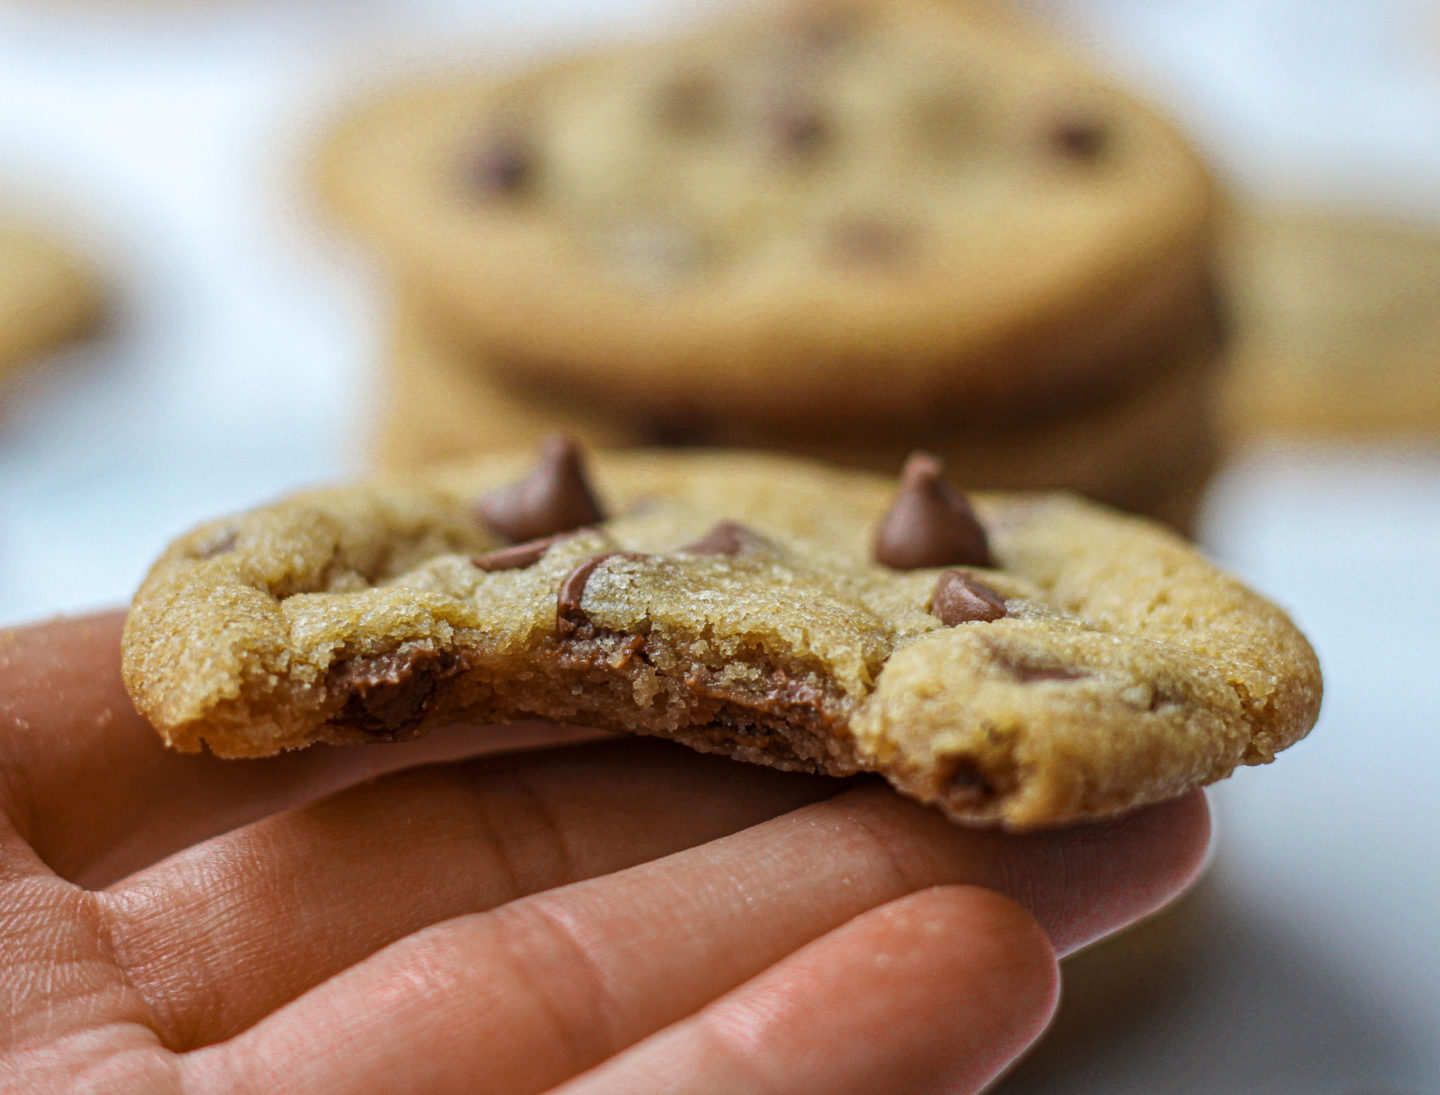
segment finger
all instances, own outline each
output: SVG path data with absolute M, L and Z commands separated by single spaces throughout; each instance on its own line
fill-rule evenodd
M 13 822 L 46 862 L 64 878 L 98 887 L 206 837 L 387 771 L 479 753 L 600 738 L 598 731 L 538 724 L 451 730 L 417 742 L 374 748 L 317 748 L 274 758 L 240 763 L 169 751 L 133 705 L 120 677 L 121 612 L 0 631 L 0 752 Z
M 523 895 L 605 874 L 717 838 L 838 792 L 843 782 L 740 765 L 664 743 L 630 739 L 571 749 L 427 768 L 393 775 L 195 845 L 104 893 L 118 959 L 150 1005 L 167 1045 L 184 1049 L 230 1037 L 303 991 L 412 931 L 461 914 L 493 908 Z
M 922 891 L 862 915 L 795 953 L 694 1015 L 661 1031 L 555 1091 L 552 1095 L 618 1095 L 637 1091 L 660 1095 L 742 1095 L 747 1092 L 843 1095 L 961 1093 L 980 1091 L 1040 1035 L 1055 1010 L 1059 985 L 1056 959 L 1039 924 L 1015 903 L 982 888 L 952 887 Z
M 976 884 L 1020 897 L 1062 951 L 1122 926 L 1158 906 L 1193 877 L 1203 858 L 1208 829 L 1203 797 L 1193 796 L 1105 825 L 1019 838 L 964 830 L 872 784 L 669 858 L 511 903 L 488 913 L 458 918 L 399 940 L 278 1011 L 235 1039 L 194 1055 L 195 1066 L 230 1082 L 242 1076 L 254 1090 L 299 1091 L 344 1077 L 363 1091 L 369 1076 L 402 1070 L 415 1091 L 536 1091 L 560 1082 L 703 1006 L 820 935 L 880 904 L 937 884 Z M 326 1053 L 314 1053 L 297 1069 L 273 1070 L 267 1065 L 321 1026 L 346 1032 Z
M 16 1090 L 46 1090 L 44 1083 L 26 1083 L 26 1064 L 42 1054 L 32 1050 L 75 1036 L 72 1046 L 85 1040 L 79 1032 L 104 1026 L 109 1034 L 108 1045 L 155 1043 L 146 1025 L 145 1003 L 124 980 L 105 943 L 93 895 L 55 877 L 5 817 L 0 817 L 0 972 L 0 1071 Z M 90 1039 L 79 1051 L 93 1050 L 98 1039 Z

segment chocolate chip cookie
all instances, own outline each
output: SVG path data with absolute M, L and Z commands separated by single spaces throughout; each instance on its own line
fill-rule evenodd
M 1218 342 L 1209 268 L 1214 186 L 1197 157 L 1169 124 L 1003 6 L 978 0 L 814 0 L 767 7 L 670 40 L 572 57 L 509 76 L 464 75 L 391 92 L 351 118 L 326 145 L 321 175 L 332 207 L 376 244 L 396 279 L 489 370 L 513 383 L 562 388 L 575 406 L 604 405 L 652 442 L 682 434 L 711 445 L 710 425 L 745 421 L 771 435 L 825 431 L 835 440 L 902 428 L 922 438 L 1066 404 L 1078 393 L 1136 383 Z
M 949 483 L 935 457 L 916 455 L 898 479 L 746 453 L 615 453 L 585 461 L 572 444 L 554 439 L 541 453 L 493 457 L 405 479 L 315 491 L 197 528 L 168 549 L 138 591 L 125 629 L 124 676 L 137 704 L 173 747 L 243 758 L 311 744 L 405 739 L 449 722 L 540 718 L 662 736 L 759 764 L 841 775 L 869 770 L 959 820 L 1030 828 L 1113 814 L 1227 776 L 1237 765 L 1264 763 L 1311 728 L 1321 700 L 1315 655 L 1283 612 L 1217 570 L 1172 533 L 1066 495 L 964 494 Z

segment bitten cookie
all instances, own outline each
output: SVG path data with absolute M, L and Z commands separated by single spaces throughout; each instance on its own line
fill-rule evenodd
M 69 251 L 33 230 L 12 225 L 0 225 L 0 380 L 26 362 L 48 350 L 90 331 L 98 323 L 102 309 L 102 296 L 96 276 Z
M 1209 266 L 1214 187 L 1192 150 L 1167 123 L 1000 5 L 979 0 L 851 0 L 784 4 L 668 41 L 562 60 L 505 79 L 464 76 L 391 92 L 344 124 L 323 152 L 323 183 L 333 208 L 376 244 L 396 275 L 463 344 L 506 378 L 564 386 L 575 404 L 601 403 L 656 440 L 684 432 L 708 444 L 707 424 L 745 420 L 769 431 L 911 429 L 921 436 L 1064 404 L 1077 391 L 1134 382 L 1217 343 Z
M 136 594 L 123 643 L 125 678 L 137 705 L 173 747 L 237 757 L 266 755 L 312 743 L 397 740 L 462 719 L 484 723 L 534 717 L 662 736 L 752 762 L 839 775 L 869 770 L 959 820 L 1028 828 L 1114 814 L 1226 776 L 1239 764 L 1264 763 L 1311 728 L 1321 697 L 1313 652 L 1285 615 L 1159 527 L 1062 495 L 961 495 L 931 457 L 916 456 L 897 479 L 745 454 L 612 454 L 595 458 L 593 485 L 574 447 L 552 440 L 534 468 L 529 456 L 496 457 L 402 481 L 317 491 L 203 526 L 172 545 Z

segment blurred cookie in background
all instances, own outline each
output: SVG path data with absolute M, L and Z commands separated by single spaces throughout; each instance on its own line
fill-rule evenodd
M 96 331 L 104 311 L 102 287 L 98 276 L 79 254 L 47 235 L 44 230 L 9 220 L 0 220 L 0 393 L 5 383 L 48 351 Z
M 770 6 L 673 39 L 566 58 L 514 75 L 467 74 L 394 88 L 347 118 L 321 151 L 321 183 L 330 208 L 374 247 L 403 296 L 381 457 L 396 465 L 436 455 L 438 433 L 458 447 L 498 446 L 563 425 L 592 443 L 748 444 L 891 468 L 919 445 L 943 453 L 974 486 L 1072 486 L 1150 513 L 1209 474 L 1217 450 L 1209 412 L 1222 334 L 1212 275 L 1216 186 L 1188 143 L 1162 118 L 1000 4 L 946 0 L 836 0 Z M 1137 420 L 1149 405 L 1163 405 L 1164 425 Z
M 1242 210 L 1226 235 L 1225 264 L 1236 321 L 1233 369 L 1225 394 L 1225 417 L 1229 430 L 1239 439 L 1256 440 L 1268 437 L 1331 438 L 1440 437 L 1440 223 L 1423 224 L 1325 208 L 1273 206 Z
M 1148 383 L 1107 394 L 1096 403 L 1078 402 L 1017 422 L 980 423 L 961 431 L 874 428 L 869 434 L 846 441 L 824 430 L 775 432 L 737 418 L 663 433 L 639 429 L 624 411 L 595 398 L 580 400 L 559 385 L 533 384 L 489 367 L 480 352 L 465 346 L 441 324 L 427 319 L 422 305 L 406 300 L 398 311 L 389 363 L 376 409 L 374 457 L 383 468 L 404 469 L 480 448 L 529 447 L 558 432 L 593 448 L 652 443 L 748 447 L 802 454 L 841 464 L 894 473 L 918 446 L 938 454 L 956 480 L 991 489 L 1041 489 L 1060 483 L 1120 508 L 1155 516 L 1181 529 L 1192 526 L 1205 485 L 1221 459 L 1215 424 L 1215 376 L 1209 353 L 1166 370 Z
M 381 468 L 400 470 L 478 450 L 530 447 L 554 433 L 567 434 L 588 449 L 624 446 L 633 436 L 633 428 L 591 408 L 526 390 L 498 375 L 474 352 L 461 345 L 452 332 L 425 314 L 423 307 L 402 302 L 392 321 L 388 357 L 373 410 L 371 458 Z

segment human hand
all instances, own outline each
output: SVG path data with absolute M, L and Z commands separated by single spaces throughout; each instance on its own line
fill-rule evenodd
M 667 744 L 542 725 L 448 731 L 408 745 L 311 751 L 238 763 L 169 753 L 130 704 L 119 679 L 119 615 L 0 633 L 0 1000 L 0 1090 L 129 1093 L 511 1093 L 966 1092 L 978 1090 L 1040 1034 L 1057 1001 L 1056 957 L 1137 919 L 1179 892 L 1199 869 L 1209 835 L 1205 800 L 1197 793 L 1110 823 L 1024 836 L 964 829 L 876 784 L 790 775 L 703 756 Z

